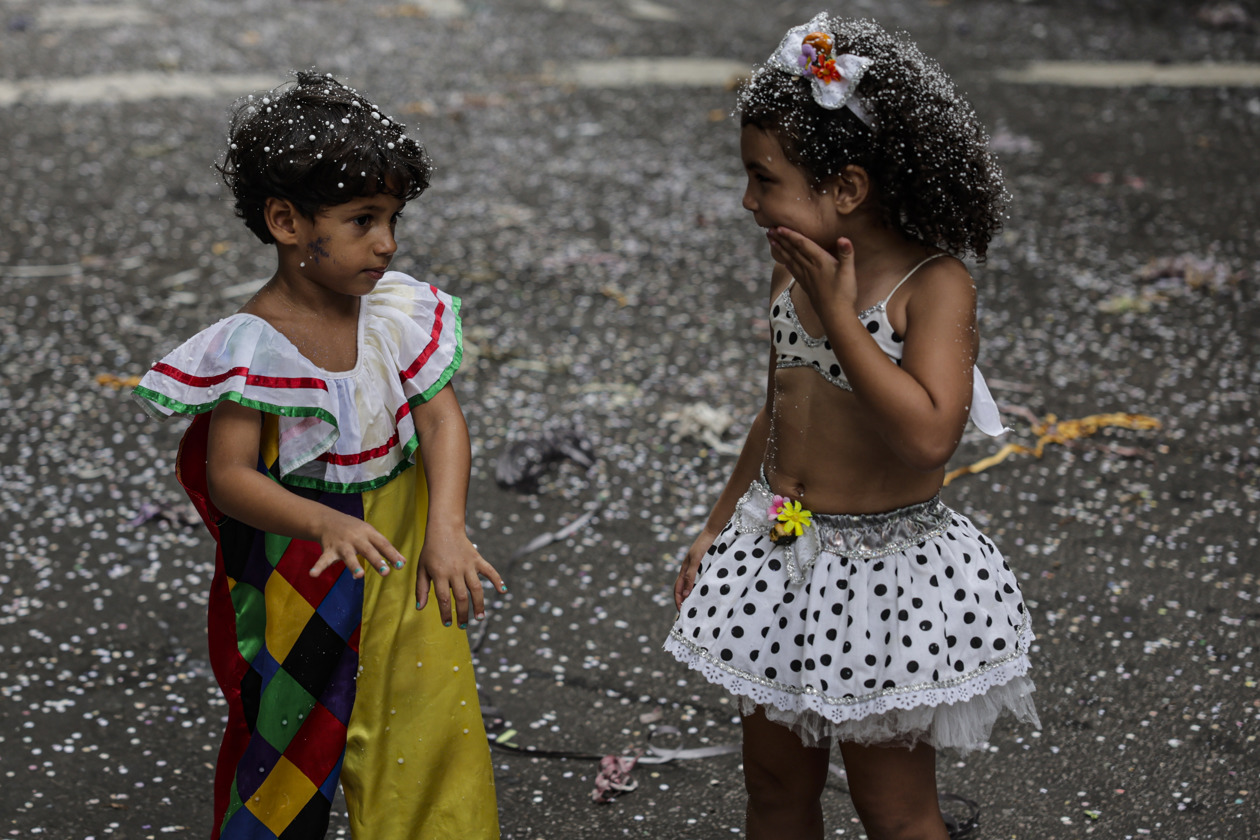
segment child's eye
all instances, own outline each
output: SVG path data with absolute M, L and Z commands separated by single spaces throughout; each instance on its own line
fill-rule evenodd
M 364 227 L 370 225 L 372 219 L 370 215 L 362 215 L 354 218 L 350 221 L 353 225 Z

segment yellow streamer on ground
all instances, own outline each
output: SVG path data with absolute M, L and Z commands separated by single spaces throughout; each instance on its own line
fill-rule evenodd
M 994 454 L 970 465 L 956 469 L 946 474 L 943 484 L 948 485 L 952 480 L 964 475 L 979 473 L 1003 461 L 1012 454 L 1030 454 L 1040 459 L 1047 444 L 1062 444 L 1081 438 L 1091 436 L 1103 427 L 1117 427 L 1141 430 L 1159 429 L 1163 426 L 1160 421 L 1147 415 L 1124 413 L 1111 413 L 1094 415 L 1072 420 L 1059 421 L 1054 414 L 1047 415 L 1042 422 L 1033 426 L 1032 430 L 1039 438 L 1032 448 L 1012 443 L 1005 445 Z
M 133 388 L 139 384 L 141 377 L 137 376 L 130 376 L 122 378 L 112 374 L 104 373 L 96 376 L 96 383 L 99 385 L 113 388 L 117 390 L 124 388 Z

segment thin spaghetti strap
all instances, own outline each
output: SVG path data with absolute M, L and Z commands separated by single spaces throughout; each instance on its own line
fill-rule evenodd
M 893 288 L 877 306 L 885 307 L 891 298 L 900 287 L 903 284 L 921 267 L 928 262 L 937 258 L 948 255 L 943 252 L 928 256 L 912 268 Z

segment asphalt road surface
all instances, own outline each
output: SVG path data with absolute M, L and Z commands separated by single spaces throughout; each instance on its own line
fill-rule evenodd
M 409 125 L 439 165 L 432 190 L 406 212 L 396 264 L 463 297 L 469 360 L 457 382 L 476 448 L 469 523 L 512 587 L 483 626 L 473 626 L 480 685 L 490 718 L 504 838 L 524 840 L 632 837 L 705 840 L 742 834 L 743 790 L 738 752 L 636 767 L 637 789 L 606 805 L 591 801 L 596 761 L 548 756 L 737 745 L 736 709 L 720 692 L 661 653 L 678 559 L 722 483 L 763 389 L 768 253 L 744 210 L 730 78 L 768 55 L 785 30 L 818 12 L 816 5 L 729 0 L 457 0 L 414 2 L 177 0 L 71 6 L 0 0 L 0 392 L 0 837 L 189 838 L 209 831 L 211 770 L 224 708 L 208 670 L 203 625 L 213 546 L 190 517 L 171 470 L 181 425 L 148 422 L 125 385 L 181 339 L 238 307 L 269 270 L 272 256 L 234 219 L 213 171 L 230 100 L 313 65 L 358 86 Z M 990 533 L 1019 573 L 1038 637 L 1034 660 L 1042 731 L 1000 723 L 988 751 L 938 760 L 942 788 L 979 804 L 978 839 L 1141 838 L 1244 840 L 1260 835 L 1259 587 L 1260 259 L 1260 11 L 1255 3 L 957 0 L 847 3 L 844 10 L 909 30 L 973 98 L 1008 176 L 1012 213 L 987 263 L 973 267 L 981 296 L 982 365 L 1013 429 L 1008 440 L 1032 448 L 1043 430 L 1059 438 L 953 482 L 944 495 Z M 589 441 L 597 463 L 554 462 L 531 494 L 499 489 L 493 471 L 506 447 L 567 426 Z M 828 836 L 862 837 L 839 776 L 824 798 Z M 1119 413 L 1152 417 L 1146 428 L 1043 423 Z M 968 435 L 955 460 L 960 468 L 994 454 L 996 443 Z M 512 555 L 547 533 L 559 537 L 514 559 Z

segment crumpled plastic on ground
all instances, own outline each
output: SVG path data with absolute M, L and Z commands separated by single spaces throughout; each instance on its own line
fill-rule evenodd
M 539 480 L 553 464 L 568 459 L 588 469 L 596 463 L 594 445 L 578 424 L 566 421 L 546 424 L 538 436 L 514 441 L 506 445 L 495 463 L 495 481 L 501 488 L 523 493 L 532 493 L 538 490 Z
M 661 418 L 663 423 L 672 425 L 674 430 L 669 441 L 676 443 L 685 438 L 693 438 L 721 454 L 738 454 L 740 445 L 721 439 L 734 423 L 734 417 L 728 412 L 714 407 L 704 402 L 695 402 L 678 410 L 663 414 Z
M 630 779 L 630 774 L 638 762 L 642 750 L 637 750 L 630 756 L 606 755 L 600 759 L 600 769 L 595 779 L 595 786 L 592 792 L 592 799 L 598 804 L 607 804 L 621 794 L 635 790 L 638 786 L 637 782 Z

